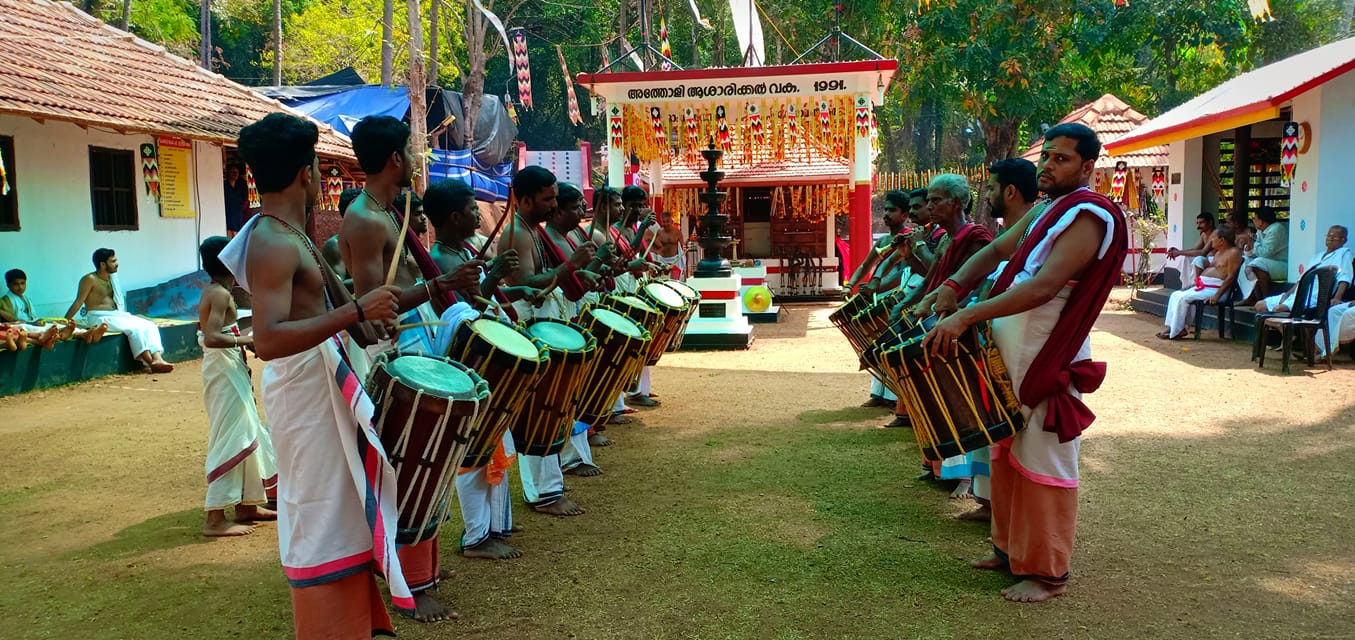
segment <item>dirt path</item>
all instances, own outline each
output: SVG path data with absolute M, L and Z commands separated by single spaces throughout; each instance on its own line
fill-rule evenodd
M 447 542 L 445 557 L 461 574 L 443 587 L 464 620 L 431 628 L 400 620 L 401 638 L 956 638 L 997 637 L 1104 638 L 1355 638 L 1355 503 L 1350 448 L 1355 441 L 1355 410 L 1349 397 L 1355 369 L 1344 355 L 1335 370 L 1280 376 L 1278 360 L 1261 372 L 1250 366 L 1247 345 L 1212 341 L 1163 343 L 1152 338 L 1156 319 L 1124 312 L 1104 313 L 1093 336 L 1095 355 L 1111 363 L 1109 379 L 1088 402 L 1099 418 L 1085 439 L 1078 546 L 1070 595 L 1042 606 L 1012 606 L 995 596 L 1007 580 L 968 569 L 964 560 L 984 553 L 986 530 L 947 519 L 966 506 L 912 479 L 919 458 L 910 434 L 876 429 L 888 414 L 859 408 L 868 382 L 822 306 L 795 306 L 780 325 L 758 325 L 752 351 L 669 354 L 653 375 L 663 407 L 642 413 L 642 422 L 608 432 L 620 443 L 596 454 L 607 475 L 570 481 L 571 495 L 591 512 L 580 518 L 552 519 L 514 509 L 526 532 L 513 540 L 528 554 L 519 561 L 497 563 L 464 561 Z M 197 365 L 187 362 L 170 376 L 123 376 L 0 400 L 0 433 L 9 457 L 0 474 L 0 568 L 11 577 L 0 599 L 0 638 L 275 638 L 289 635 L 290 615 L 271 525 L 244 539 L 207 541 L 200 536 L 206 427 Z

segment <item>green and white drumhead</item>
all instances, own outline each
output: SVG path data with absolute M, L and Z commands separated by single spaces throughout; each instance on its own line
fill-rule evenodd
M 475 381 L 463 371 L 439 358 L 420 355 L 403 355 L 386 363 L 387 373 L 410 387 L 430 395 L 443 398 L 468 398 L 475 396 Z
M 673 289 L 688 299 L 695 299 L 700 297 L 699 293 L 693 288 L 682 282 L 674 280 L 668 280 L 661 283 L 662 285 Z
M 652 305 L 638 297 L 630 295 L 621 295 L 617 296 L 613 296 L 614 299 L 627 305 L 651 312 L 658 312 L 658 310 Z
M 681 308 L 686 305 L 686 300 L 675 290 L 663 284 L 657 283 L 650 283 L 644 286 L 644 291 L 652 298 L 659 303 L 671 308 Z
M 526 329 L 528 333 L 544 342 L 551 348 L 563 351 L 580 351 L 584 349 L 587 343 L 585 336 L 570 326 L 560 323 L 545 321 L 540 321 L 529 325 Z
M 592 308 L 589 312 L 595 316 L 598 321 L 612 329 L 632 338 L 640 338 L 643 333 L 642 328 L 630 319 L 609 309 L 597 308 Z
M 490 319 L 477 319 L 472 324 L 472 330 L 483 336 L 485 340 L 498 349 L 520 359 L 535 361 L 540 360 L 540 353 L 534 343 L 515 329 L 501 322 Z

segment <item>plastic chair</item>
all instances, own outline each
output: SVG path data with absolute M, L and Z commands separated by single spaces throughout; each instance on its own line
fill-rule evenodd
M 1317 274 L 1317 270 L 1311 269 L 1302 275 L 1295 292 L 1295 308 L 1280 312 L 1257 312 L 1253 321 L 1253 347 L 1251 360 L 1256 361 L 1260 359 L 1263 367 L 1265 346 L 1265 341 L 1267 334 L 1265 323 L 1270 318 L 1296 318 L 1301 311 L 1301 306 L 1297 301 L 1301 300 L 1306 301 L 1311 298 L 1311 293 Z
M 1289 318 L 1279 317 L 1267 318 L 1262 325 L 1263 329 L 1278 329 L 1282 334 L 1283 373 L 1290 373 L 1289 363 L 1291 358 L 1293 340 L 1296 332 L 1302 342 L 1302 346 L 1309 366 L 1314 366 L 1314 341 L 1318 330 L 1322 331 L 1325 347 L 1324 351 L 1328 370 L 1332 370 L 1330 337 L 1326 321 L 1331 297 L 1335 291 L 1337 274 L 1335 267 L 1324 267 L 1310 270 L 1316 272 L 1316 301 L 1310 305 L 1310 296 L 1299 296 L 1296 290 L 1294 313 Z M 1264 367 L 1264 350 L 1260 357 L 1260 366 Z
M 1226 339 L 1226 330 L 1229 323 L 1235 321 L 1234 303 L 1241 294 L 1239 287 L 1235 281 L 1230 289 L 1222 294 L 1215 305 L 1220 339 Z M 1189 303 L 1195 310 L 1193 340 L 1199 340 L 1206 307 L 1208 303 L 1204 300 L 1194 300 Z

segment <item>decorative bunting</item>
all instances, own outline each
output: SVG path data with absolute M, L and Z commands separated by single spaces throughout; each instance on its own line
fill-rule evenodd
M 747 104 L 749 131 L 756 146 L 761 147 L 765 140 L 763 125 L 761 121 L 761 110 L 758 104 L 754 102 Z
M 686 157 L 689 162 L 696 162 L 700 145 L 700 139 L 695 112 L 693 108 L 689 107 L 684 109 L 684 127 L 686 142 Z
M 1165 195 L 1166 187 L 1165 170 L 1161 167 L 1157 167 L 1153 169 L 1151 181 L 1151 191 L 1154 198 L 1161 200 Z
M 660 52 L 663 57 L 667 59 L 671 59 L 673 55 L 669 39 L 668 32 L 665 19 L 661 16 L 660 23 Z M 662 62 L 661 68 L 664 72 L 670 70 L 673 66 L 666 60 Z
M 262 204 L 261 200 L 252 171 L 247 165 L 245 174 L 246 178 L 248 205 L 251 208 L 260 208 Z
M 610 143 L 612 147 L 618 149 L 622 148 L 623 142 L 623 114 L 621 106 L 613 103 L 609 108 L 609 123 Z
M 787 146 L 793 147 L 797 144 L 799 136 L 798 119 L 797 107 L 793 102 L 786 105 L 785 110 L 785 131 L 788 143 Z
M 158 163 L 158 152 L 156 146 L 150 143 L 140 144 L 140 152 L 142 163 L 143 180 L 145 184 L 146 191 L 158 204 L 160 201 L 160 179 Z
M 560 45 L 556 45 L 557 54 L 562 70 L 567 96 L 567 110 L 570 121 L 575 125 L 579 125 L 583 124 L 583 120 L 574 86 L 574 82 L 567 67 L 567 64 Z
M 1280 153 L 1281 176 L 1282 186 L 1290 187 L 1296 171 L 1297 165 L 1299 142 L 1299 134 L 1300 128 L 1297 122 L 1289 121 L 1284 124 Z
M 1127 177 L 1127 163 L 1124 161 L 1120 161 L 1116 164 L 1111 184 L 1110 198 L 1117 202 L 1123 202 L 1125 194 L 1125 185 Z
M 1273 15 L 1269 6 L 1268 0 L 1248 0 L 1249 9 L 1254 19 L 1264 21 L 1273 21 Z
M 870 136 L 871 125 L 870 118 L 870 108 L 868 100 L 864 97 L 857 97 L 855 105 L 855 124 L 857 137 L 866 138 Z
M 608 69 L 611 65 L 611 59 L 608 47 L 605 43 L 601 47 L 601 52 L 603 67 Z M 610 69 L 607 70 L 610 72 Z
M 822 135 L 826 137 L 830 135 L 831 130 L 830 123 L 831 118 L 829 104 L 826 100 L 820 100 L 818 104 L 818 117 Z
M 10 192 L 11 189 L 9 185 L 5 161 L 2 153 L 0 153 L 0 196 L 7 196 Z
M 715 112 L 717 123 L 717 128 L 718 146 L 726 153 L 732 152 L 732 143 L 731 134 L 726 117 L 726 109 L 724 105 L 717 105 Z
M 325 186 L 325 199 L 328 209 L 337 211 L 340 203 L 340 197 L 344 188 L 341 172 L 338 166 L 332 166 L 328 168 Z
M 649 116 L 655 142 L 661 147 L 665 145 L 667 136 L 663 124 L 663 117 L 662 110 L 656 106 L 651 106 L 649 110 Z
M 524 110 L 531 110 L 533 106 L 530 68 L 525 29 L 520 26 L 509 31 L 513 44 L 513 64 L 515 69 L 520 99 Z

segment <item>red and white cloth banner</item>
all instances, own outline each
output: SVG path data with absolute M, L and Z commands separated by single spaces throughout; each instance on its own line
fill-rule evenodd
M 524 109 L 529 110 L 533 108 L 530 66 L 528 55 L 525 28 L 518 27 L 510 30 L 509 33 L 512 40 L 513 61 L 519 93 L 519 99 Z

